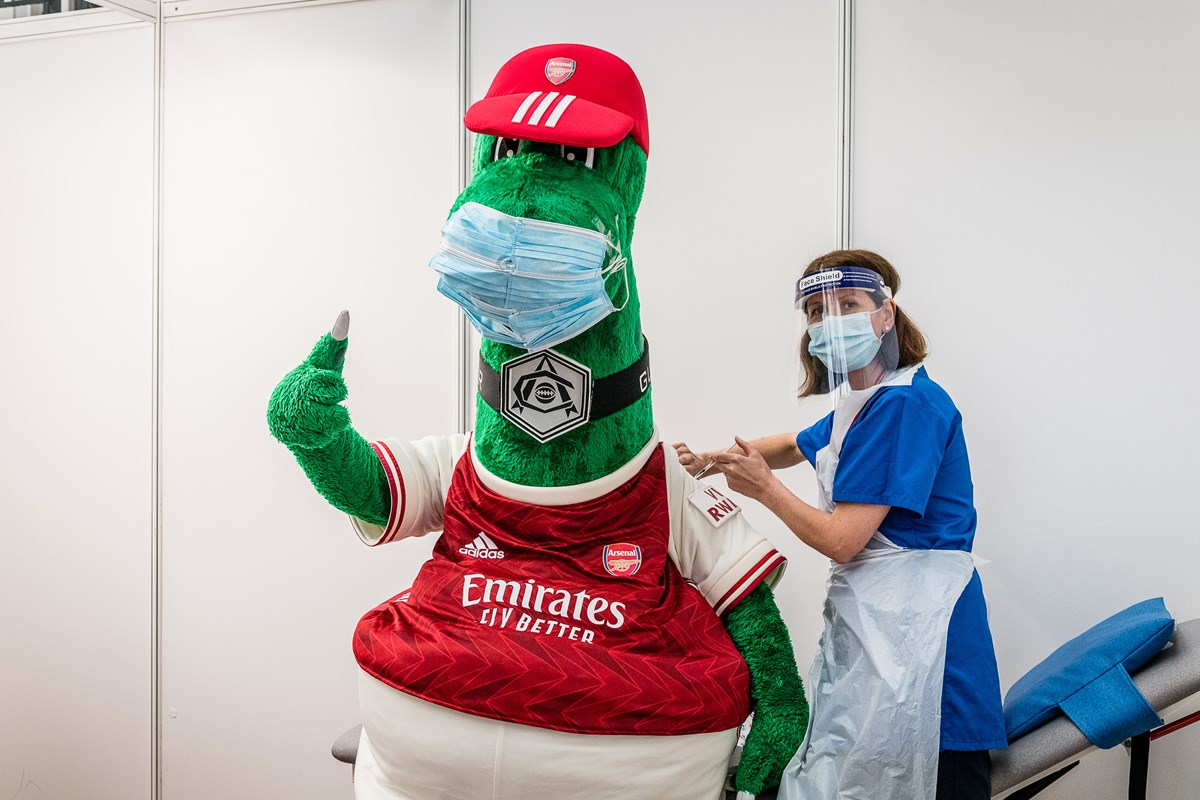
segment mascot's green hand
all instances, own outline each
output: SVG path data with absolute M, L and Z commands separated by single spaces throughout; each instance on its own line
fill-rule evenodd
M 273 391 L 268 407 L 268 425 L 273 436 L 290 449 L 323 447 L 328 445 L 341 433 L 351 426 L 348 410 L 340 404 L 347 397 L 347 390 L 342 374 L 346 351 L 349 314 L 344 310 L 334 325 L 334 329 L 319 340 L 306 360 L 286 375 Z
M 390 497 L 385 471 L 367 441 L 352 427 L 348 410 L 340 404 L 348 395 L 342 372 L 347 346 L 349 314 L 343 311 L 329 334 L 322 337 L 304 362 L 285 376 L 272 393 L 267 414 L 270 433 L 291 451 L 318 492 L 336 508 L 364 521 L 383 526 L 389 517 Z
M 752 593 L 727 615 L 725 622 L 729 634 L 746 661 L 751 674 L 751 696 L 754 708 L 754 718 L 733 780 L 739 800 L 759 796 L 765 789 L 777 786 L 788 763 L 799 748 L 808 724 L 808 707 L 789 636 L 769 587 L 761 583 Z

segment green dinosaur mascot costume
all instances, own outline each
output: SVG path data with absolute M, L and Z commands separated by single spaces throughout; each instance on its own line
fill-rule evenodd
M 268 412 L 271 433 L 292 451 L 319 492 L 351 517 L 358 534 L 371 545 L 442 530 L 412 588 L 367 613 L 355 631 L 363 724 L 354 784 L 359 800 L 719 799 L 740 726 L 752 709 L 755 715 L 733 783 L 742 798 L 775 785 L 803 735 L 808 712 L 790 643 L 769 587 L 784 567 L 781 555 L 748 526 L 735 503 L 683 471 L 672 448 L 660 443 L 652 415 L 649 364 L 629 250 L 650 148 L 643 91 L 629 65 L 603 50 L 567 43 L 529 49 L 504 64 L 485 97 L 470 108 L 463 122 L 477 134 L 472 181 L 456 200 L 431 266 L 440 274 L 439 291 L 459 304 L 483 336 L 474 434 L 368 442 L 350 426 L 341 371 L 346 345 L 346 316 L 274 390 Z

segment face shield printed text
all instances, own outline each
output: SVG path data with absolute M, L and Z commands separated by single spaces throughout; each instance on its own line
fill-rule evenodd
M 844 274 L 839 270 L 829 270 L 818 272 L 803 278 L 799 281 L 796 288 L 797 301 L 813 288 L 811 287 L 839 283 L 842 279 Z

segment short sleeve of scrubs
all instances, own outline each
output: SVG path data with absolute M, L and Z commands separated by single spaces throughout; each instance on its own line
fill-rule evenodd
M 867 405 L 846 434 L 834 482 L 832 497 L 833 501 L 885 505 L 907 509 L 923 517 L 952 431 L 953 415 L 930 404 L 913 392 L 883 389 Z
M 796 440 L 797 445 L 810 465 L 815 465 L 817 452 L 829 444 L 831 437 L 833 412 L 823 418 L 798 434 Z

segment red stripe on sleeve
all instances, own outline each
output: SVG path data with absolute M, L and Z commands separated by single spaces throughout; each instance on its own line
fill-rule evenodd
M 765 556 L 737 583 L 714 605 L 714 610 L 718 615 L 722 615 L 736 606 L 750 593 L 772 572 L 785 562 L 784 557 L 777 551 L 773 550 Z
M 389 486 L 390 501 L 389 506 L 389 516 L 383 533 L 377 545 L 390 542 L 395 538 L 403 518 L 406 501 L 406 494 L 402 475 L 394 452 L 383 442 L 375 442 L 372 446 L 384 467 Z

